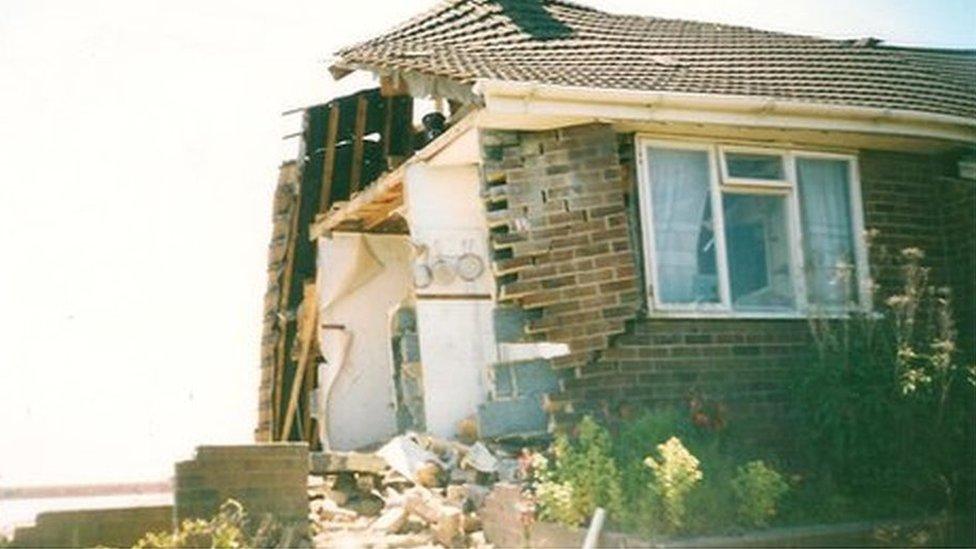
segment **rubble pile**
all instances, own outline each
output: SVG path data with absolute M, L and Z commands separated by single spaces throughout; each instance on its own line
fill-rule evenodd
M 482 441 L 469 444 L 441 439 L 424 434 L 408 433 L 394 438 L 374 452 L 323 452 L 313 455 L 309 485 L 310 515 L 315 546 L 398 547 L 442 546 L 447 547 L 488 547 L 477 512 L 491 488 L 498 481 L 513 481 L 517 475 L 518 461 L 501 448 L 488 448 Z

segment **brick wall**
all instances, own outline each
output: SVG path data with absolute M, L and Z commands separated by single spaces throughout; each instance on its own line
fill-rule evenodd
M 570 419 L 584 412 L 613 416 L 633 406 L 686 405 L 692 395 L 725 404 L 731 420 L 748 425 L 767 436 L 779 428 L 787 397 L 785 384 L 790 368 L 807 360 L 811 349 L 808 325 L 805 320 L 647 319 L 644 314 L 639 214 L 636 205 L 633 137 L 615 134 L 607 125 L 588 125 L 546 132 L 488 132 L 483 135 L 486 198 L 495 253 L 494 266 L 501 301 L 526 311 L 523 340 L 570 342 L 572 355 L 551 361 L 559 373 L 561 390 L 548 397 L 548 408 L 557 418 Z M 973 290 L 973 187 L 939 180 L 945 169 L 933 156 L 867 151 L 859 155 L 867 227 L 879 230 L 876 243 L 894 251 L 911 245 L 925 249 L 937 281 L 954 282 L 960 297 L 961 327 L 971 326 Z M 895 272 L 882 269 L 881 282 L 892 288 Z M 951 195 L 952 207 L 942 207 Z
M 267 284 L 263 307 L 260 369 L 261 375 L 258 397 L 258 420 L 255 432 L 255 442 L 270 442 L 272 438 L 273 407 L 276 366 L 276 360 L 279 355 L 284 324 L 281 317 L 287 313 L 283 308 L 282 294 L 286 268 L 286 256 L 295 226 L 295 217 L 298 213 L 298 166 L 296 162 L 283 163 L 279 170 L 279 178 L 275 191 L 272 212 L 272 236 L 268 251 Z
M 13 547 L 131 547 L 148 532 L 166 532 L 172 528 L 173 506 L 153 506 L 144 507 L 47 512 L 38 514 L 34 526 L 16 529 Z
M 693 396 L 708 402 L 723 402 L 734 420 L 740 419 L 765 426 L 782 413 L 783 389 L 790 367 L 808 356 L 809 347 L 807 322 L 792 320 L 656 320 L 640 319 L 631 323 L 627 332 L 614 340 L 612 344 L 596 361 L 566 374 L 562 382 L 563 392 L 550 398 L 569 413 L 595 412 L 615 416 L 623 405 L 642 407 L 685 406 Z
M 175 517 L 179 523 L 188 518 L 210 518 L 228 498 L 241 502 L 249 516 L 259 518 L 269 514 L 283 524 L 306 522 L 308 513 L 307 480 L 309 467 L 308 446 L 304 443 L 275 443 L 269 444 L 230 446 L 200 446 L 194 460 L 176 463 L 175 494 Z
M 951 157 L 872 151 L 862 151 L 859 156 L 866 225 L 877 232 L 872 244 L 872 264 L 881 299 L 899 288 L 897 268 L 891 266 L 890 257 L 907 247 L 919 247 L 925 252 L 925 262 L 932 270 L 932 283 L 951 288 L 963 354 L 972 362 L 974 355 L 976 296 L 976 183 L 947 176 L 955 173 L 955 163 Z
M 628 232 L 625 195 L 614 131 L 607 125 L 588 125 L 538 133 L 490 132 L 483 135 L 485 186 L 499 302 L 515 304 L 536 314 L 526 324 L 527 339 L 568 343 L 572 354 L 552 361 L 556 368 L 581 366 L 606 347 L 612 337 L 623 332 L 625 320 L 632 318 L 640 304 L 633 251 Z
M 940 200 L 943 227 L 945 258 L 947 270 L 947 283 L 952 289 L 962 350 L 970 363 L 976 360 L 976 222 L 973 217 L 976 212 L 976 182 L 949 178 L 941 179 L 941 189 L 938 194 L 944 199 Z

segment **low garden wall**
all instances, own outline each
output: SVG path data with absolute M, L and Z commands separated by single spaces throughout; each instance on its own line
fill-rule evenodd
M 149 507 L 47 512 L 38 515 L 34 526 L 16 529 L 13 541 L 13 547 L 93 547 L 98 546 L 121 547 L 130 547 L 148 531 L 166 531 L 172 527 L 173 506 L 153 506 Z
M 941 529 L 944 525 L 936 520 L 895 521 L 870 521 L 777 528 L 744 532 L 737 535 L 708 536 L 677 538 L 645 539 L 637 536 L 607 531 L 601 533 L 597 546 L 607 548 L 721 548 L 796 547 L 839 547 L 900 546 L 912 540 L 907 537 L 912 532 Z M 561 548 L 582 546 L 587 533 L 585 528 L 574 528 L 556 523 L 526 520 L 530 515 L 519 486 L 505 483 L 496 485 L 479 511 L 487 541 L 499 547 Z M 927 546 L 935 540 L 928 539 L 921 542 Z

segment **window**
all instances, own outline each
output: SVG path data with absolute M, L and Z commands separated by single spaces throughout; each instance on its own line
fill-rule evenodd
M 641 208 L 644 219 L 646 263 L 653 311 L 666 314 L 727 314 L 749 316 L 795 315 L 810 310 L 845 311 L 854 306 L 866 306 L 865 290 L 860 282 L 867 262 L 860 236 L 862 225 L 853 156 L 760 149 L 727 148 L 704 144 L 684 144 L 638 139 Z

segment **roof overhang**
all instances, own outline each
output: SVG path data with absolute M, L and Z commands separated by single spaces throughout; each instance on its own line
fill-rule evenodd
M 762 97 L 574 87 L 525 82 L 478 80 L 472 90 L 484 99 L 485 111 L 488 116 L 525 115 L 559 118 L 592 118 L 620 123 L 685 123 L 760 128 L 841 132 L 939 140 L 967 144 L 976 143 L 976 119 L 923 112 L 794 101 Z

